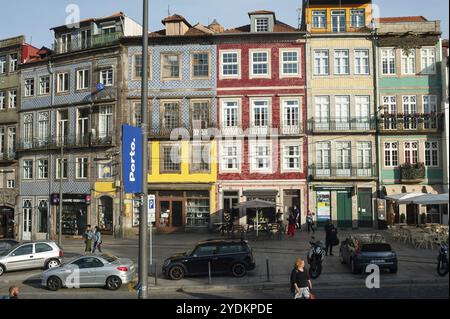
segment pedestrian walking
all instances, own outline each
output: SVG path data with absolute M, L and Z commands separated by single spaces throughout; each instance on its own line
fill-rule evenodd
M 295 233 L 295 218 L 293 214 L 294 213 L 290 213 L 289 217 L 288 218 L 288 236 L 292 238 L 294 237 Z
M 91 225 L 87 225 L 87 226 L 86 230 L 84 234 L 85 244 L 85 253 L 90 253 L 92 250 L 92 241 L 94 237 L 94 235 L 91 229 Z
M 8 296 L 3 297 L 2 299 L 19 299 L 19 296 L 20 290 L 18 286 L 12 286 L 9 288 L 9 292 Z
M 278 209 L 276 216 L 276 220 L 279 227 L 280 232 L 284 232 L 284 227 L 283 216 L 283 212 L 282 214 L 281 209 Z
M 313 217 L 314 215 L 308 210 L 306 218 L 307 224 L 308 233 L 309 235 L 312 229 L 313 234 L 315 234 L 314 221 Z
M 100 230 L 98 226 L 95 227 L 94 238 L 94 242 L 93 252 L 94 254 L 97 249 L 101 254 L 102 252 L 101 248 L 102 240 L 102 236 Z
M 339 242 L 337 235 L 337 229 L 334 225 L 331 220 L 327 220 L 329 221 L 325 227 L 326 237 L 326 254 L 327 256 L 329 251 L 330 256 L 333 256 L 332 250 L 334 245 L 335 247 L 337 244 L 338 246 Z
M 295 220 L 295 228 L 297 229 L 301 229 L 300 220 L 300 210 L 296 207 L 298 206 L 294 206 L 293 211 L 294 216 Z
M 291 273 L 290 283 L 291 285 L 291 292 L 294 299 L 310 299 L 311 297 L 312 284 L 307 270 L 305 268 L 305 263 L 303 259 L 297 258 L 294 265 L 294 268 Z

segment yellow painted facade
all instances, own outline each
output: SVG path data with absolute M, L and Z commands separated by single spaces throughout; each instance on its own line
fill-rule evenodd
M 308 7 L 306 7 L 305 18 L 306 16 L 306 23 L 308 27 L 308 31 L 312 33 L 332 33 L 332 22 L 331 14 L 332 10 L 346 10 L 346 22 L 347 32 L 357 32 L 359 28 L 351 28 L 351 9 L 365 9 L 365 25 L 369 26 L 372 20 L 372 6 L 370 3 L 368 4 L 339 5 L 311 5 Z M 313 28 L 313 11 L 326 11 L 327 21 L 326 28 Z
M 94 188 L 94 196 L 97 197 L 104 195 L 115 196 L 116 190 L 115 183 L 113 182 L 96 182 Z

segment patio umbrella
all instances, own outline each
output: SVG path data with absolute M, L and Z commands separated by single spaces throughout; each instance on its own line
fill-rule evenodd
M 404 193 L 388 196 L 386 196 L 386 199 L 389 200 L 396 202 L 398 204 L 412 204 L 414 199 L 427 195 L 428 194 L 415 192 L 413 193 Z
M 449 202 L 449 194 L 447 193 L 445 194 L 425 194 L 427 195 L 417 197 L 412 199 L 412 203 L 414 204 L 423 205 L 433 205 L 448 204 Z
M 267 208 L 274 208 L 281 205 L 278 205 L 274 202 L 267 201 L 259 199 L 249 201 L 240 203 L 233 207 L 237 209 L 242 208 L 246 209 L 247 208 L 251 208 L 256 209 L 256 235 L 258 238 L 258 233 L 259 219 L 258 214 L 260 209 Z

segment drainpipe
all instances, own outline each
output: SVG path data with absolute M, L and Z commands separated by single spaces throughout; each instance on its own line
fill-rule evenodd
M 52 161 L 52 157 L 50 147 L 49 148 L 48 172 L 49 182 L 49 199 L 47 207 L 47 240 L 51 240 L 52 222 L 51 204 L 52 182 L 52 175 L 51 177 L 52 170 L 50 169 Z M 50 139 L 52 135 L 51 133 L 52 121 L 53 110 L 54 100 L 54 72 L 51 57 L 49 57 L 47 68 L 50 75 L 50 86 L 51 94 L 50 108 L 51 110 L 49 114 L 49 128 L 50 132 L 47 138 Z
M 379 83 L 378 75 L 379 73 L 378 54 L 377 39 L 378 41 L 377 32 L 374 26 L 372 33 L 372 41 L 373 61 L 374 65 L 373 69 L 374 75 L 373 73 L 374 91 L 374 99 L 375 121 L 375 126 L 376 131 L 375 135 L 376 155 L 377 163 L 376 168 L 377 184 L 376 182 L 377 196 L 377 200 L 381 195 L 381 168 L 382 162 L 380 156 L 380 151 L 381 147 L 378 129 L 379 129 L 378 123 L 379 113 L 378 102 L 379 104 L 379 89 L 378 91 Z M 375 224 L 375 228 L 378 228 L 378 205 L 374 205 L 376 209 L 372 212 L 374 216 L 376 211 L 376 219 L 374 219 Z

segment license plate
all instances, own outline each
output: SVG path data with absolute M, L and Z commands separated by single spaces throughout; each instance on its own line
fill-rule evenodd
M 371 263 L 374 264 L 381 263 L 385 263 L 385 260 L 371 260 Z

